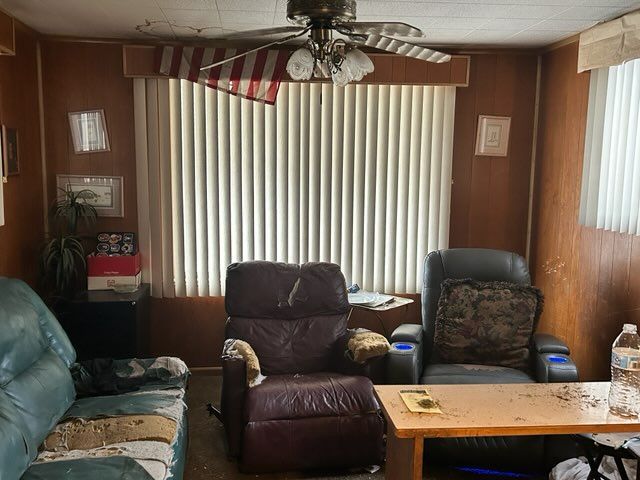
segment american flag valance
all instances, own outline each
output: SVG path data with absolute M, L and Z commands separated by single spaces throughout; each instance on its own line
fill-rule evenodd
M 249 99 L 272 105 L 275 102 L 280 82 L 285 71 L 289 52 L 285 50 L 260 50 L 210 69 L 201 72 L 200 67 L 234 56 L 244 51 L 240 49 L 164 46 L 159 48 L 159 63 L 158 70 L 160 74 L 176 78 L 184 79 Z

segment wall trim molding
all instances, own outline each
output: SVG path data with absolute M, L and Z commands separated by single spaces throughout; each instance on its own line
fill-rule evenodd
M 534 108 L 533 131 L 530 165 L 530 182 L 529 187 L 528 212 L 526 242 L 526 252 L 525 256 L 527 263 L 530 263 L 531 244 L 532 236 L 533 208 L 536 169 L 537 144 L 539 124 L 539 109 L 541 84 L 542 62 L 542 55 L 538 55 L 537 62 L 536 83 L 535 104 Z
M 38 91 L 39 126 L 40 134 L 40 146 L 42 173 L 43 212 L 43 222 L 45 235 L 49 234 L 48 213 L 49 209 L 47 173 L 46 148 L 44 105 L 42 57 L 41 42 L 38 40 L 36 44 L 37 77 Z

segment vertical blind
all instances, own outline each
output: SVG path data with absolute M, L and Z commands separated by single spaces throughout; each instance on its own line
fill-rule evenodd
M 224 294 L 225 267 L 232 262 L 255 259 L 300 263 L 310 261 L 338 262 L 347 279 L 367 289 L 398 293 L 419 291 L 424 254 L 448 245 L 455 87 L 364 85 L 336 87 L 328 83 L 282 83 L 275 106 L 253 102 L 183 80 L 136 79 L 134 86 L 140 243 L 145 277 L 151 283 L 153 296 L 203 296 Z
M 640 234 L 640 59 L 617 66 L 592 70 L 591 74 L 583 169 L 580 210 L 580 224 L 618 232 L 634 234 Z

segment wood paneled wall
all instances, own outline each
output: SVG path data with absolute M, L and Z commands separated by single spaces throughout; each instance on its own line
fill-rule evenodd
M 531 55 L 499 54 L 472 56 L 469 87 L 458 89 L 454 138 L 454 186 L 452 196 L 451 246 L 480 246 L 511 249 L 524 254 L 526 233 L 531 142 L 535 93 L 536 57 Z M 45 72 L 45 114 L 49 185 L 50 191 L 54 186 L 56 172 L 124 175 L 126 188 L 126 219 L 106 221 L 102 228 L 137 229 L 135 213 L 135 164 L 133 134 L 132 80 L 122 77 L 121 46 L 46 41 L 43 46 L 43 61 Z M 178 355 L 185 359 L 191 367 L 218 366 L 226 317 L 222 298 L 186 298 L 182 299 L 153 299 L 150 341 L 152 353 Z M 67 111 L 103 107 L 107 115 L 112 152 L 86 156 L 73 154 L 66 118 Z M 511 144 L 508 158 L 477 157 L 473 155 L 478 114 L 509 115 L 513 117 Z M 414 294 L 415 304 L 379 314 L 360 310 L 354 311 L 351 324 L 389 334 L 400 323 L 420 323 L 420 297 Z M 410 75 L 404 64 L 404 76 Z
M 122 67 L 122 49 L 120 45 L 91 43 L 72 43 L 46 40 L 42 42 L 43 83 L 48 195 L 51 202 L 58 193 L 56 186 L 56 174 L 124 176 L 124 218 L 113 218 L 99 217 L 97 229 L 112 231 L 137 231 L 137 210 L 133 102 L 133 85 L 131 79 L 124 78 Z M 107 152 L 78 155 L 74 153 L 67 113 L 89 109 L 104 109 L 111 150 Z
M 0 228 L 0 275 L 20 278 L 35 286 L 37 278 L 39 249 L 44 239 L 44 221 L 42 189 L 42 162 L 41 157 L 38 96 L 36 34 L 16 21 L 16 56 L 0 56 L 0 123 L 18 129 L 18 150 L 20 165 L 20 175 L 10 177 L 4 188 L 5 225 Z
M 640 237 L 583 227 L 578 222 L 585 128 L 588 103 L 589 73 L 577 74 L 577 43 L 547 53 L 543 57 L 534 203 L 531 267 L 535 283 L 545 292 L 545 310 L 542 317 L 541 329 L 557 334 L 569 343 L 583 380 L 603 380 L 609 377 L 610 347 L 625 322 L 639 323 L 640 319 Z
M 528 217 L 528 204 L 536 88 L 537 56 L 531 55 L 502 54 L 498 55 L 476 55 L 472 56 L 469 87 L 457 89 L 453 160 L 453 178 L 451 208 L 450 247 L 475 247 L 503 249 L 525 255 Z M 511 116 L 510 140 L 507 157 L 474 156 L 478 115 Z

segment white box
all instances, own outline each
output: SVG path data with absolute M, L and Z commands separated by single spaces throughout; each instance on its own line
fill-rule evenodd
M 88 290 L 110 290 L 117 286 L 128 285 L 134 285 L 139 286 L 141 283 L 141 272 L 134 276 L 88 276 Z

